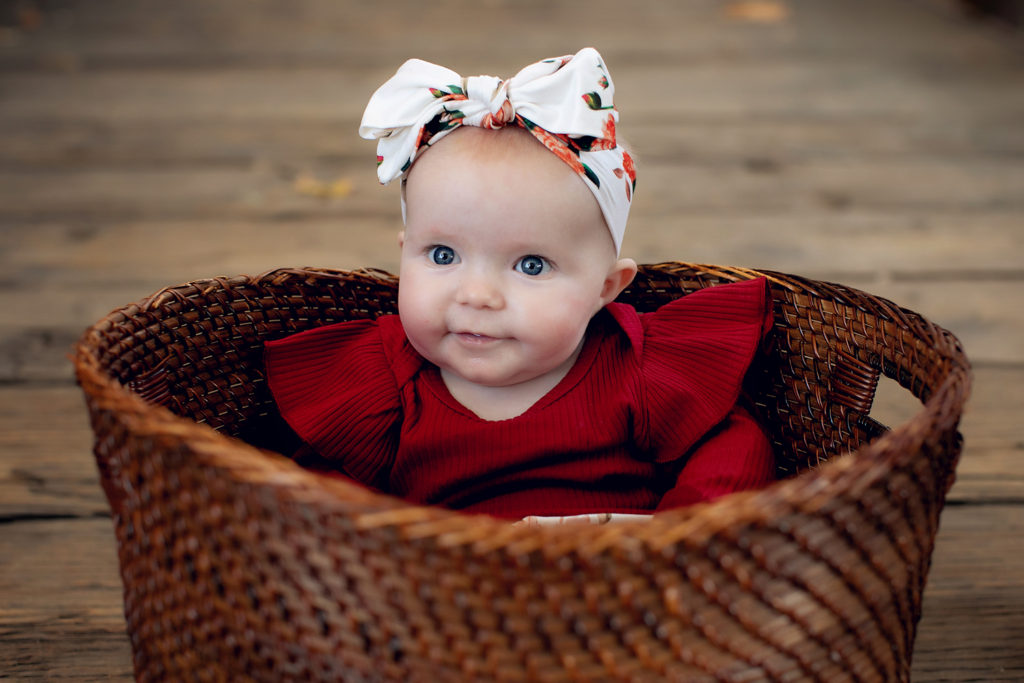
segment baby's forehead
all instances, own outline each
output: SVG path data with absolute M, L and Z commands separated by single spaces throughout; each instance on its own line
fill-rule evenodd
M 527 130 L 513 125 L 497 129 L 484 129 L 473 127 L 461 127 L 452 131 L 436 142 L 421 150 L 403 181 L 413 183 L 420 177 L 451 178 L 469 173 L 492 179 L 494 185 L 509 186 L 524 186 L 523 179 L 529 179 L 529 192 L 520 198 L 524 201 L 530 201 L 558 199 L 564 203 L 584 203 L 588 206 L 596 201 L 583 180 L 574 170 Z
M 461 126 L 420 152 L 407 175 L 409 189 L 402 191 L 409 211 L 418 216 L 424 205 L 435 205 L 441 197 L 471 202 L 482 196 L 495 206 L 500 206 L 511 221 L 520 220 L 542 225 L 556 219 L 576 226 L 559 232 L 567 240 L 587 239 L 592 232 L 613 243 L 599 205 L 583 178 L 531 133 L 519 127 L 509 126 L 495 130 Z M 555 231 L 551 231 L 542 237 L 552 240 Z M 513 230 L 506 233 L 512 240 L 518 231 Z M 420 221 L 407 222 L 407 229 Z
M 461 127 L 454 130 L 421 152 L 418 162 L 428 155 L 439 162 L 459 162 L 469 160 L 479 160 L 510 163 L 551 163 L 562 164 L 537 138 L 524 129 L 516 126 L 507 126 L 495 130 L 472 127 Z

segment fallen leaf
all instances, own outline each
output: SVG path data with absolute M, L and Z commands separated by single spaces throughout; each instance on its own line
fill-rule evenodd
M 765 23 L 776 23 L 787 19 L 790 11 L 784 3 L 767 0 L 750 0 L 752 1 L 734 2 L 730 3 L 725 9 L 726 17 L 736 20 Z
M 342 177 L 333 181 L 325 182 L 309 174 L 303 173 L 296 177 L 293 187 L 296 192 L 301 195 L 327 199 L 342 198 L 351 194 L 353 187 L 352 181 L 346 177 Z

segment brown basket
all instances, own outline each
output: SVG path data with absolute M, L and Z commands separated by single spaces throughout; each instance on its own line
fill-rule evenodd
M 397 280 L 371 271 L 279 270 L 262 276 L 207 280 L 175 287 L 113 313 L 86 332 L 77 348 L 76 367 L 92 419 L 102 483 L 113 511 L 136 676 L 140 680 L 457 680 L 906 681 L 935 534 L 962 443 L 956 427 L 969 387 L 969 366 L 955 337 L 914 313 L 857 290 L 779 273 L 674 263 L 645 267 L 622 299 L 645 311 L 703 286 L 767 275 L 777 302 L 770 358 L 749 374 L 749 387 L 776 444 L 782 480 L 771 487 L 656 516 L 650 522 L 535 528 L 408 503 L 305 470 L 267 449 L 286 451 L 296 445 L 268 395 L 262 364 L 262 342 L 314 326 L 394 312 Z M 891 432 L 868 416 L 879 374 L 893 378 L 923 401 L 923 410 Z

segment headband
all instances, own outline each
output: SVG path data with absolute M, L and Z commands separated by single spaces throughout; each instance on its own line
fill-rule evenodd
M 408 172 L 420 148 L 433 144 L 458 127 L 465 125 L 496 129 L 510 124 L 525 128 L 580 176 L 596 198 L 616 246 L 620 250 L 635 182 L 635 169 L 632 158 L 616 141 L 617 112 L 613 105 L 614 86 L 598 51 L 586 47 L 575 55 L 547 59 L 527 66 L 506 81 L 490 76 L 463 77 L 447 68 L 417 59 L 409 60 L 369 98 L 358 132 L 364 139 L 377 139 L 378 178 L 384 185 Z

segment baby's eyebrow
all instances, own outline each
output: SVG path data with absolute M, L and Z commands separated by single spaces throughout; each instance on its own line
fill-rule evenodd
M 411 236 L 413 239 L 446 240 L 452 241 L 458 239 L 442 225 L 429 224 L 425 225 L 420 224 L 414 230 L 407 225 L 405 229 L 407 239 Z

